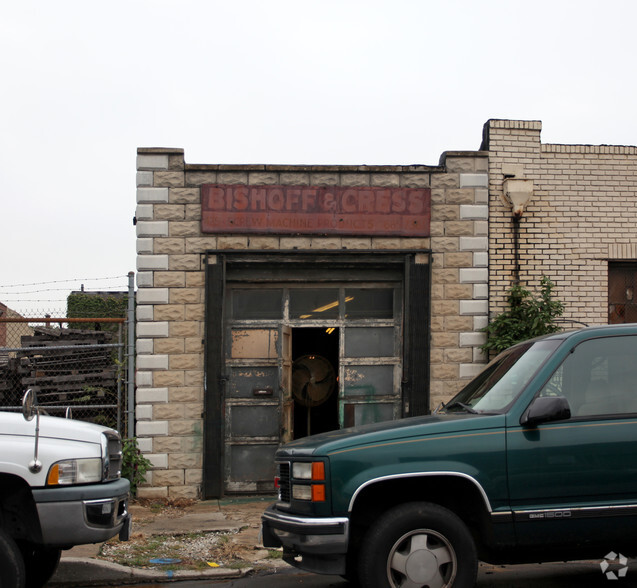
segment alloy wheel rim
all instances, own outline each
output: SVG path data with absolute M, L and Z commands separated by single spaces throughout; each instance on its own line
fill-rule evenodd
M 457 567 L 457 560 L 454 549 L 448 540 L 438 532 L 428 529 L 417 529 L 406 533 L 396 541 L 389 554 L 387 562 L 387 576 L 392 588 L 444 588 L 452 585 L 456 575 Z

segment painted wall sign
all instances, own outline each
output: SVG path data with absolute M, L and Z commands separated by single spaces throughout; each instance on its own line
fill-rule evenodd
M 429 237 L 431 206 L 431 190 L 427 188 L 316 187 L 308 186 L 258 186 L 207 184 L 201 186 L 202 208 L 202 233 L 252 233 L 373 235 Z

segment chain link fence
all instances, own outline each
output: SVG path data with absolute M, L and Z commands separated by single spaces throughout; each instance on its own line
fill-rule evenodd
M 134 305 L 129 305 L 129 312 L 122 317 L 22 317 L 0 303 L 0 410 L 21 411 L 21 399 L 27 389 L 31 389 L 36 393 L 38 403 L 44 414 L 72 418 L 115 428 L 125 437 L 134 437 L 134 367 L 131 363 L 134 358 Z

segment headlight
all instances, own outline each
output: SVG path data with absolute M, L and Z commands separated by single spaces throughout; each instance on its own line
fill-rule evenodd
M 303 480 L 314 480 L 316 481 L 325 480 L 325 466 L 323 462 L 294 462 L 292 468 L 292 478 Z
M 300 486 L 302 485 L 292 485 L 292 498 L 296 500 L 303 500 L 310 501 L 312 498 L 312 487 L 308 485 Z
M 101 458 L 88 458 L 86 459 L 79 459 L 63 460 L 56 463 L 50 468 L 47 477 L 47 485 L 65 485 L 89 483 L 100 482 L 102 478 L 102 462 Z
M 292 499 L 299 500 L 317 502 L 325 502 L 326 498 L 325 475 L 325 463 L 321 461 L 313 462 L 294 462 L 292 465 L 292 479 L 305 481 L 320 482 L 309 484 L 305 483 L 301 484 L 296 484 L 292 483 Z

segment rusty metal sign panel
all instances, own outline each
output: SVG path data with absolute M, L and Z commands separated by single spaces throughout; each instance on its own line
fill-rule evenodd
M 202 232 L 209 233 L 331 234 L 354 235 L 426 237 L 430 235 L 431 193 L 429 188 L 408 189 L 403 188 L 337 187 L 286 186 L 273 185 L 262 186 L 208 184 L 201 186 L 202 208 Z

